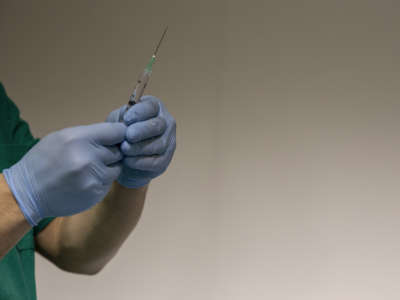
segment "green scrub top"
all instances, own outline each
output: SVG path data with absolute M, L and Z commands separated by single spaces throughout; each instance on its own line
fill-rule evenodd
M 0 261 L 0 300 L 36 300 L 36 292 L 34 266 L 34 258 L 35 244 L 34 237 L 50 223 L 53 218 L 49 218 L 42 221 L 28 232 Z M 2 84 L 0 82 L 0 171 L 9 167 L 19 161 L 22 157 L 38 140 L 33 137 L 30 131 L 27 123 L 20 118 L 18 109 L 15 105 L 7 96 Z

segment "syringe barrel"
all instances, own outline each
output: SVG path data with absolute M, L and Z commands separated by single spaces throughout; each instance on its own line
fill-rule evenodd
M 139 102 L 141 97 L 143 96 L 145 89 L 150 79 L 151 73 L 151 71 L 146 69 L 145 69 L 143 73 L 140 76 L 137 82 L 133 96 L 134 97 L 131 97 L 129 102 L 133 101 L 132 105 Z

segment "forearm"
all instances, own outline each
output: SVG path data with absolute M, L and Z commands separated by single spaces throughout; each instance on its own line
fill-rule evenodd
M 68 217 L 58 218 L 37 235 L 36 239 L 38 251 L 63 269 L 73 272 L 92 274 L 98 272 L 115 254 L 138 222 L 143 208 L 147 187 L 135 189 L 135 187 L 143 185 L 164 173 L 171 161 L 176 147 L 176 122 L 159 99 L 149 96 L 141 97 L 141 101 L 128 110 L 118 109 L 111 113 L 102 127 L 108 126 L 120 130 L 117 136 L 114 132 L 104 134 L 104 129 L 100 128 L 94 136 L 99 136 L 95 150 L 90 142 L 87 146 L 97 160 L 97 165 L 107 165 L 93 178 L 85 178 L 79 167 L 74 174 L 82 174 L 84 180 L 77 178 L 76 186 L 81 187 L 83 191 L 87 190 L 88 197 L 83 197 L 78 189 L 79 196 L 63 198 L 59 206 L 63 207 L 65 203 L 73 203 L 70 210 L 72 215 L 75 211 L 84 211 L 81 203 L 85 200 L 90 203 L 92 196 L 91 189 L 85 189 L 93 179 L 103 178 L 102 182 L 110 182 L 109 178 L 118 178 L 123 186 L 114 182 L 111 192 L 99 204 L 85 212 Z M 105 145 L 114 145 L 112 151 L 106 151 Z M 46 201 L 52 203 L 58 197 L 53 197 Z M 93 170 L 82 169 L 92 176 Z M 122 112 L 124 116 L 124 122 L 119 122 Z M 83 163 L 84 168 L 94 163 Z M 66 191 L 72 191 L 67 186 Z M 114 164 L 121 161 L 120 165 Z M 90 139 L 78 139 L 85 141 Z M 70 166 L 66 165 L 67 171 Z M 59 207 L 54 203 L 55 208 Z
M 90 274 L 98 272 L 116 253 L 120 247 L 135 227 L 141 215 L 143 209 L 147 188 L 145 187 L 138 189 L 128 189 L 115 182 L 110 192 L 103 201 L 91 209 L 82 213 L 73 216 L 61 218 L 58 237 L 59 243 L 59 254 L 58 264 L 65 269 L 75 272 L 89 273 Z
M 2 174 L 0 174 L 0 260 L 6 255 L 11 248 L 15 246 L 18 242 L 31 228 L 29 224 L 26 220 L 20 209 L 9 188 Z

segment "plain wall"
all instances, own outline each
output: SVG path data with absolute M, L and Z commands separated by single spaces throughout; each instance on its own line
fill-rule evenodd
M 210 0 L 142 1 L 76 1 L 0 1 L 0 79 L 37 136 L 65 127 L 104 121 L 109 112 L 125 103 L 165 24 L 171 27 L 160 51 L 148 92 L 160 97 L 178 121 L 178 146 L 174 160 L 166 174 L 152 183 L 143 216 L 138 226 L 115 258 L 99 275 L 92 277 L 64 273 L 37 256 L 37 282 L 39 299 L 198 299 L 261 300 L 400 299 L 400 159 L 400 118 L 400 78 L 399 2 L 370 0 L 324 1 L 215 1 Z

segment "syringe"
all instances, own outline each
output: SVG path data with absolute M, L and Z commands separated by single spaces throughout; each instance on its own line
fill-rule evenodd
M 159 42 L 158 43 L 152 56 L 149 62 L 143 72 L 139 77 L 139 78 L 135 87 L 134 93 L 130 96 L 128 104 L 124 112 L 125 113 L 120 114 L 120 121 L 124 120 L 123 119 L 123 116 L 129 108 L 139 102 L 149 81 L 152 71 L 152 67 L 156 59 L 156 56 L 159 48 L 163 40 L 168 29 L 168 25 L 164 31 Z

